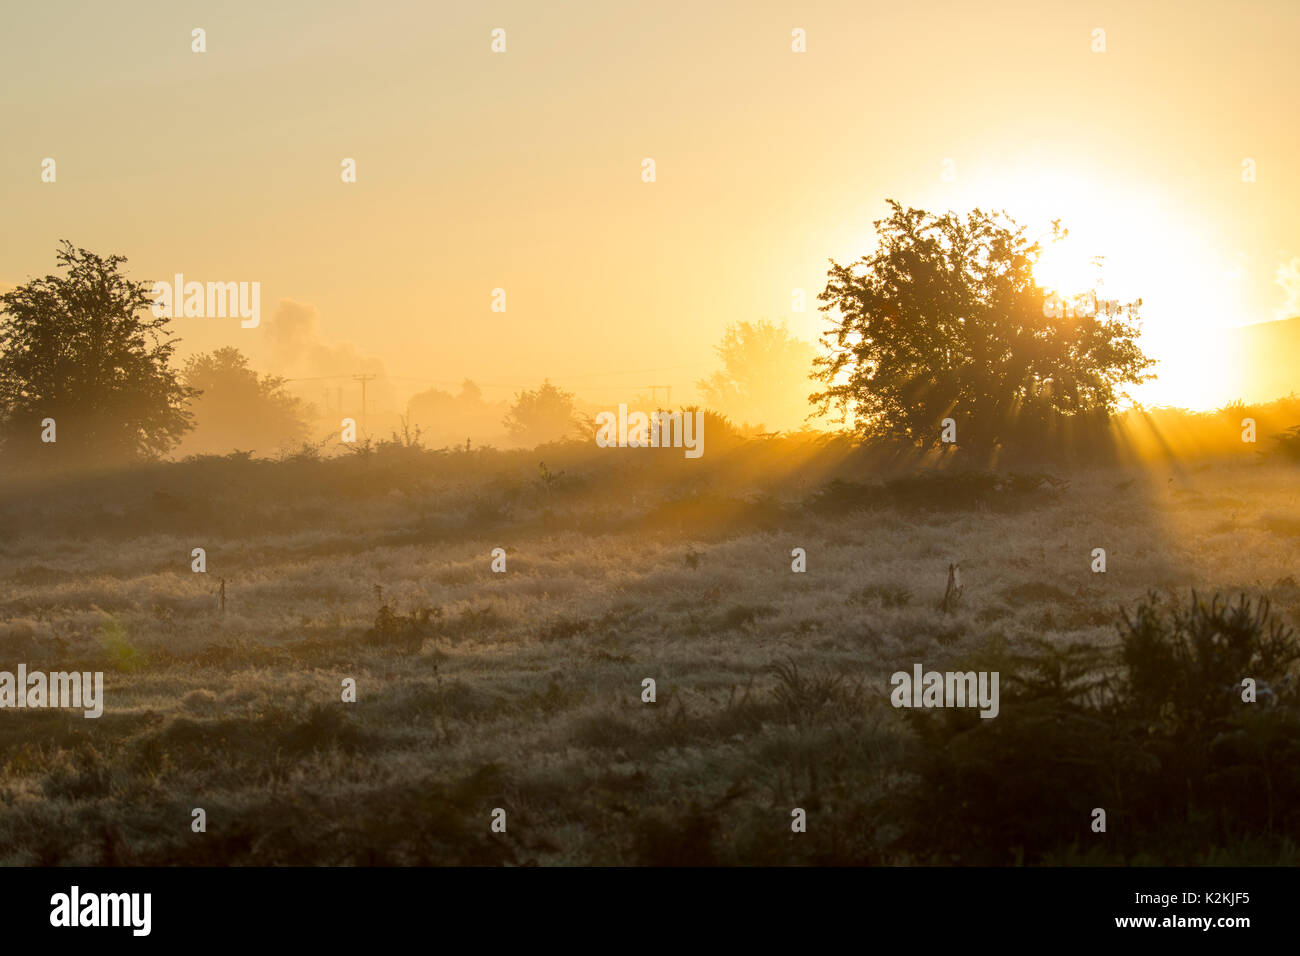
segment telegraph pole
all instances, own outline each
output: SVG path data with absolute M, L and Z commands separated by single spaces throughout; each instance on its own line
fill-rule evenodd
M 659 389 L 663 389 L 666 393 L 666 397 L 665 401 L 667 406 L 671 408 L 671 385 L 649 385 L 648 387 L 651 391 L 651 400 L 653 404 L 656 400 L 656 396 Z
M 368 374 L 363 373 L 352 377 L 361 383 L 361 391 L 362 395 L 361 406 L 361 416 L 364 422 L 366 415 L 366 383 L 376 377 L 374 373 Z

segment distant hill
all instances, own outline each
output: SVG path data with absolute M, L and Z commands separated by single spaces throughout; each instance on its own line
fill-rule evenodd
M 1224 358 L 1230 361 L 1235 397 L 1247 402 L 1266 402 L 1295 393 L 1300 394 L 1300 316 L 1287 319 L 1262 323 L 1226 330 L 1227 354 Z

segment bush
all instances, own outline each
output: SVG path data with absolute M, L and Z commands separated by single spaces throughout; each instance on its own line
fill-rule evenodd
M 1300 425 L 1290 427 L 1281 434 L 1273 436 L 1273 440 L 1277 443 L 1277 450 L 1280 455 L 1290 461 L 1300 463 Z
M 363 639 L 366 644 L 373 647 L 394 647 L 410 651 L 418 651 L 426 638 L 434 634 L 442 616 L 442 608 L 420 608 L 407 615 L 398 614 L 386 602 L 378 609 L 374 626 L 366 631 Z
M 894 795 L 888 810 L 903 824 L 893 851 L 926 862 L 983 864 L 1040 863 L 1085 856 L 1098 862 L 1231 863 L 1242 852 L 1258 863 L 1261 847 L 1269 847 L 1275 863 L 1290 858 L 1300 837 L 1300 708 L 1293 676 L 1300 652 L 1294 633 L 1272 617 L 1267 600 L 1206 601 L 1194 593 L 1186 606 L 1151 595 L 1119 618 L 1120 647 L 1113 649 L 1080 644 L 1061 649 L 1046 641 L 1033 641 L 1017 655 L 995 648 L 977 666 L 967 661 L 960 669 L 998 670 L 1001 675 L 1001 715 L 987 721 L 971 710 L 907 711 L 915 733 L 906 762 L 914 782 Z M 1091 832 L 1091 812 L 1099 806 L 1108 812 L 1108 832 Z M 1256 680 L 1257 703 L 1242 701 L 1245 677 Z
M 1122 658 L 1129 674 L 1125 697 L 1134 714 L 1148 720 L 1160 721 L 1176 732 L 1205 732 L 1240 712 L 1242 680 L 1250 676 L 1271 702 L 1281 693 L 1294 698 L 1290 669 L 1300 657 L 1294 632 L 1272 618 L 1267 597 L 1252 604 L 1243 594 L 1234 606 L 1215 595 L 1208 604 L 1193 591 L 1189 606 L 1183 608 L 1150 595 L 1131 615 L 1124 611 L 1121 631 L 1123 639 Z

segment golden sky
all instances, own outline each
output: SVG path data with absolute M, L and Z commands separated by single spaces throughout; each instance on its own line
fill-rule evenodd
M 829 257 L 845 260 L 870 252 L 887 197 L 927 208 L 1003 208 L 1042 234 L 1057 215 L 1071 228 L 1073 249 L 1057 274 L 1076 275 L 1091 254 L 1107 255 L 1107 291 L 1143 297 L 1149 350 L 1165 362 L 1143 400 L 1209 407 L 1233 398 L 1234 381 L 1216 366 L 1212 330 L 1299 313 L 1300 126 L 1298 122 L 1300 2 L 848 2 L 172 2 L 6 4 L 0 14 L 0 162 L 5 228 L 0 231 L 0 281 L 12 283 L 53 270 L 57 240 L 128 256 L 134 277 L 261 282 L 262 329 L 220 319 L 177 319 L 184 352 L 233 343 L 261 364 L 297 372 L 381 369 L 391 376 L 386 401 L 436 382 L 476 378 L 493 400 L 548 376 L 589 401 L 617 401 L 650 383 L 672 383 L 674 403 L 694 398 L 692 383 L 715 367 L 712 348 L 730 322 L 772 318 L 811 340 L 826 326 L 816 308 Z M 269 333 L 280 316 L 309 316 L 305 333 L 320 361 L 276 355 Z M 42 158 L 57 160 L 57 182 L 41 183 Z M 193 28 L 206 29 L 207 53 L 190 52 Z M 357 183 L 340 181 L 343 158 L 356 158 Z M 807 289 L 808 312 L 792 312 L 792 289 Z M 507 290 L 507 312 L 489 311 L 496 287 Z M 791 52 L 793 29 L 806 30 L 807 53 Z M 655 159 L 657 182 L 641 182 L 644 157 Z M 506 53 L 490 51 L 495 27 L 506 30 Z M 1105 30 L 1105 53 L 1092 53 L 1094 28 Z M 1255 160 L 1256 182 L 1242 182 L 1244 159 Z

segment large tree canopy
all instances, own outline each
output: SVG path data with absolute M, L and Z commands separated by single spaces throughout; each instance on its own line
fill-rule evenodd
M 881 241 L 876 253 L 847 266 L 832 261 L 821 310 L 833 314 L 824 354 L 814 361 L 825 390 L 810 396 L 822 412 L 852 413 L 858 432 L 929 445 L 939 441 L 943 418 L 957 422 L 957 444 L 987 450 L 1015 438 L 1058 426 L 1066 419 L 1106 418 L 1117 406 L 1125 386 L 1149 379 L 1143 371 L 1153 364 L 1136 344 L 1139 326 L 1134 306 L 1116 315 L 1078 314 L 1049 318 L 1045 291 L 1035 282 L 1032 269 L 1041 251 L 1010 218 L 975 210 L 963 219 L 951 212 L 941 216 L 890 201 L 891 216 L 875 223 Z
M 176 341 L 166 329 L 168 320 L 150 315 L 150 283 L 131 281 L 119 272 L 124 256 L 102 258 L 65 240 L 56 256 L 63 273 L 32 280 L 0 296 L 0 424 L 6 456 L 29 461 L 38 454 L 51 461 L 82 464 L 105 463 L 155 457 L 168 451 L 192 424 L 184 404 L 192 392 L 168 365 Z M 41 422 L 54 418 L 56 442 L 43 445 Z

